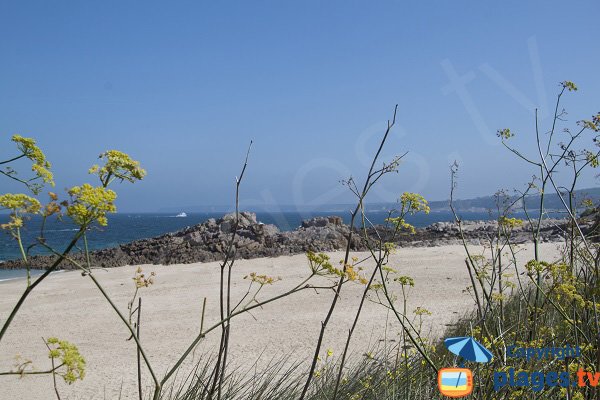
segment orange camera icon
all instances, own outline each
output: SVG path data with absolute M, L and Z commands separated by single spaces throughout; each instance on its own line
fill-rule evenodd
M 473 375 L 471 370 L 466 368 L 445 368 L 438 371 L 438 386 L 440 393 L 446 396 L 454 398 L 463 397 L 469 395 L 473 389 Z

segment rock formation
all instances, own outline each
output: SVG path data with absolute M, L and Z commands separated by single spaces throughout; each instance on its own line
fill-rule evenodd
M 236 218 L 234 214 L 228 214 L 219 219 L 210 219 L 200 224 L 175 232 L 152 238 L 139 240 L 116 247 L 92 252 L 91 261 L 95 267 L 113 267 L 127 265 L 152 264 L 168 264 L 202 262 L 222 260 L 231 240 Z M 269 257 L 302 253 L 308 251 L 326 251 L 345 250 L 350 229 L 339 216 L 319 217 L 304 221 L 300 227 L 293 231 L 282 232 L 276 226 L 257 222 L 255 213 L 241 212 L 234 244 L 236 258 L 246 258 Z M 458 227 L 455 223 L 439 222 L 424 228 L 417 228 L 415 234 L 403 233 L 396 240 L 397 246 L 432 246 L 460 243 Z M 464 221 L 463 226 L 464 234 L 470 244 L 481 244 L 493 237 L 498 227 L 496 221 Z M 541 232 L 541 241 L 561 241 L 565 222 L 561 220 L 544 220 Z M 512 232 L 512 242 L 523 243 L 532 239 L 526 223 Z M 366 250 L 363 231 L 356 231 L 351 242 L 351 250 L 355 251 Z M 46 256 L 35 256 L 30 258 L 32 268 L 47 268 L 55 257 Z M 21 260 L 13 260 L 0 264 L 0 268 L 24 268 Z M 378 227 L 379 233 L 384 239 L 389 238 L 391 234 L 390 230 L 383 227 Z M 377 237 L 374 228 L 368 228 L 367 235 L 373 239 Z M 83 261 L 83 254 L 72 254 L 71 257 L 79 261 Z M 69 269 L 74 267 L 63 261 L 62 268 Z

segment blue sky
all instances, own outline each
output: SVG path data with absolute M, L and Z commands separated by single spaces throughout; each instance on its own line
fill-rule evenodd
M 551 110 L 560 80 L 576 81 L 581 90 L 565 99 L 571 124 L 600 110 L 599 54 L 596 49 L 600 28 L 594 19 L 600 10 L 599 2 L 510 1 L 506 2 L 296 1 L 148 2 L 0 2 L 0 157 L 11 154 L 8 137 L 15 133 L 36 138 L 53 163 L 59 189 L 91 180 L 86 171 L 101 151 L 112 148 L 123 150 L 142 161 L 149 174 L 143 182 L 117 187 L 121 211 L 153 211 L 163 207 L 232 203 L 237 174 L 250 139 L 255 141 L 241 195 L 242 205 L 271 203 L 286 204 L 336 203 L 352 201 L 352 197 L 337 181 L 351 175 L 361 179 L 395 104 L 399 105 L 397 123 L 382 158 L 409 151 L 397 175 L 388 177 L 372 194 L 371 201 L 393 200 L 404 191 L 419 191 L 432 201 L 449 197 L 449 164 L 456 159 L 461 163 L 459 198 L 491 194 L 498 189 L 522 187 L 534 172 L 498 145 L 494 131 L 509 126 L 519 135 L 514 141 L 527 151 L 532 149 L 533 107 Z M 598 184 L 592 174 L 583 178 L 582 187 Z M 0 184 L 3 192 L 18 188 L 5 180 Z

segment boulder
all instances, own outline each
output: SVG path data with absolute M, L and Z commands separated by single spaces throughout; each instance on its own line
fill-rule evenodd
M 325 227 L 329 225 L 339 226 L 343 225 L 343 218 L 336 216 L 330 216 L 328 217 L 316 217 L 309 220 L 303 220 L 301 226 L 302 228 L 317 227 Z

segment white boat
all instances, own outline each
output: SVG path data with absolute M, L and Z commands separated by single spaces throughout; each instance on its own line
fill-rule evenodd
M 175 216 L 177 217 L 184 218 L 182 217 L 187 217 L 187 214 L 184 212 L 182 212 L 177 215 Z

